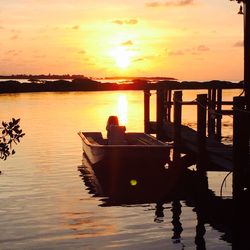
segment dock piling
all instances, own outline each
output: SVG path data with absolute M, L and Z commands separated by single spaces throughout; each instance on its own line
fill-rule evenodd
M 215 137 L 216 132 L 215 129 L 215 118 L 216 100 L 216 89 L 214 88 L 210 89 L 209 88 L 208 97 L 208 101 L 209 99 L 208 106 L 208 135 L 211 136 Z
M 146 133 L 150 133 L 150 105 L 150 90 L 146 89 L 144 91 L 144 132 Z
M 222 135 L 221 132 L 221 124 L 222 114 L 221 116 L 222 110 L 222 88 L 211 88 L 213 89 L 208 89 L 208 136 L 212 137 L 218 140 L 220 140 Z
M 206 157 L 207 159 L 206 152 L 206 120 L 207 100 L 207 94 L 200 94 L 198 95 L 197 96 L 197 142 L 198 146 L 197 163 L 197 170 L 202 172 L 206 171 L 206 166 L 205 168 L 206 162 Z
M 216 138 L 217 140 L 221 140 L 222 134 L 222 117 L 221 113 L 222 109 L 222 89 L 220 88 L 218 89 L 217 90 L 217 106 L 216 113 L 217 111 L 216 122 Z
M 166 89 L 166 94 L 165 92 L 166 100 L 166 104 L 165 102 L 166 110 L 166 122 L 171 122 L 171 109 L 172 105 L 171 103 L 172 93 L 171 89 Z
M 182 113 L 182 91 L 175 91 L 174 94 L 173 103 L 174 101 L 174 161 L 176 162 L 180 159 L 181 145 L 181 131 Z
M 234 109 L 233 132 L 233 161 L 234 165 L 233 178 L 233 196 L 236 200 L 243 195 L 244 191 L 249 188 L 249 176 L 250 172 L 249 159 L 249 119 L 249 115 L 246 111 L 246 102 L 244 97 L 234 97 L 234 104 L 233 109 Z
M 165 119 L 165 112 L 164 102 L 165 104 L 164 88 L 160 86 L 157 89 L 157 107 L 156 118 L 157 122 L 156 127 L 156 133 L 157 139 L 163 139 L 163 126 Z
M 182 91 L 175 91 L 174 94 L 174 140 L 176 148 L 180 149 L 181 141 L 181 132 L 182 114 Z

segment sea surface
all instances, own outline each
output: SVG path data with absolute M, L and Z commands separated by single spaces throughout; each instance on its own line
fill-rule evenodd
M 179 218 L 182 229 L 178 240 L 173 239 L 173 202 L 163 204 L 163 214 L 157 219 L 156 203 L 149 203 L 109 206 L 103 206 L 103 199 L 91 193 L 79 170 L 82 166 L 82 144 L 77 132 L 82 130 L 87 131 L 101 131 L 106 136 L 105 126 L 109 115 L 118 115 L 120 119 L 126 126 L 128 131 L 143 131 L 143 93 L 139 91 L 108 92 L 31 93 L 0 95 L 0 120 L 9 121 L 12 117 L 21 118 L 20 125 L 26 135 L 22 139 L 19 145 L 13 145 L 17 153 L 4 161 L 0 161 L 0 169 L 2 173 L 0 177 L 0 249 L 61 249 L 190 249 L 196 249 L 197 217 L 194 207 L 187 205 L 185 201 L 180 201 L 181 211 Z M 208 223 L 204 223 L 204 241 L 207 249 L 231 249 L 231 244 L 223 239 L 223 232 L 216 229 Z M 221 190 L 221 184 L 227 173 L 223 172 L 209 173 L 209 187 L 214 190 L 215 194 L 230 197 L 232 192 L 230 175 Z M 196 107 L 184 107 L 183 123 L 195 126 L 196 118 Z M 230 144 L 232 137 L 231 131 L 232 125 L 232 117 L 228 116 L 223 119 L 224 124 L 223 129 L 224 141 Z M 155 95 L 152 91 L 152 108 L 151 119 L 155 120 Z M 195 99 L 195 93 L 186 91 L 183 98 L 190 101 Z M 226 100 L 231 100 L 233 94 L 238 96 L 239 92 L 225 91 Z

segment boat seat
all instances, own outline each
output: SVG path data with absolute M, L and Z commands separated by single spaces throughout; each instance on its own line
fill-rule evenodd
M 112 125 L 109 127 L 108 134 L 108 144 L 111 145 L 122 145 L 127 144 L 127 142 L 125 136 L 126 127 L 124 126 Z

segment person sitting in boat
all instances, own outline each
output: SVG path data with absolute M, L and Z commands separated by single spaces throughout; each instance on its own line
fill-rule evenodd
M 115 125 L 119 126 L 119 121 L 117 116 L 109 116 L 106 127 L 106 129 L 109 133 L 110 126 Z
M 126 127 L 124 126 L 119 126 L 119 121 L 117 116 L 110 116 L 108 119 L 106 127 L 107 133 L 108 144 L 117 145 L 122 144 L 126 144 L 125 135 Z

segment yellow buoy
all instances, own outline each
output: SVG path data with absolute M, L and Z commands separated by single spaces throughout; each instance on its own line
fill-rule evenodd
M 130 182 L 131 186 L 136 186 L 137 184 L 137 180 L 135 179 L 131 179 Z

